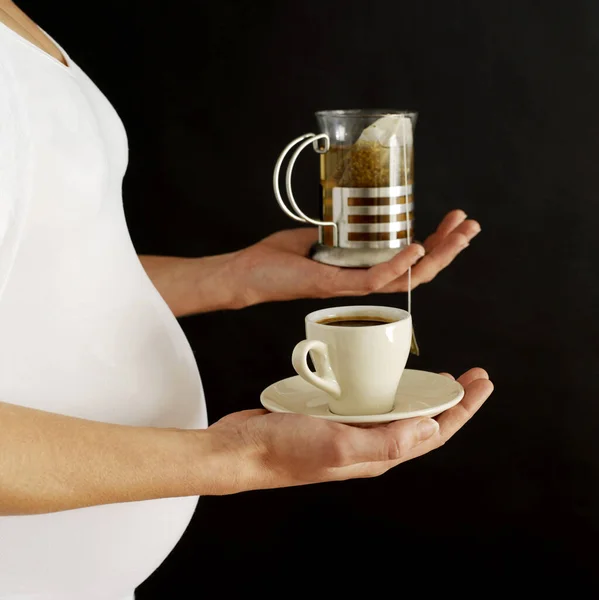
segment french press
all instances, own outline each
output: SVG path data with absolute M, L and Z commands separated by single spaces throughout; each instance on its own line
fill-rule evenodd
M 277 160 L 273 175 L 273 185 L 275 196 L 282 210 L 294 220 L 315 225 L 319 227 L 319 242 L 313 247 L 311 255 L 314 260 L 331 265 L 346 267 L 369 267 L 390 259 L 413 239 L 414 216 L 413 211 L 413 135 L 417 114 L 413 112 L 390 110 L 332 110 L 316 112 L 316 118 L 320 129 L 320 133 L 308 133 L 297 138 L 287 145 Z M 310 145 L 320 156 L 320 182 L 321 188 L 320 219 L 312 219 L 300 209 L 293 194 L 291 181 L 295 163 L 301 152 Z M 284 203 L 279 186 L 279 179 L 283 161 L 294 147 L 286 170 L 285 187 L 291 209 Z

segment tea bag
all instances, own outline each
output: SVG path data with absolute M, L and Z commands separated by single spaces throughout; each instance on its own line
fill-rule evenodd
M 414 327 L 412 325 L 412 336 L 411 341 L 410 352 L 416 356 L 420 356 L 420 351 L 415 335 L 414 331 Z
M 385 187 L 405 184 L 399 180 L 401 174 L 406 174 L 406 163 L 402 161 L 401 150 L 412 146 L 412 127 L 408 117 L 386 116 L 379 119 L 364 129 L 358 139 L 349 150 L 342 164 L 342 171 L 336 179 L 342 187 Z M 391 164 L 396 167 L 390 171 Z
M 399 143 L 404 143 L 408 146 L 412 146 L 412 130 L 410 118 L 403 116 L 391 115 L 380 118 L 365 129 L 356 143 L 363 142 L 376 142 L 385 147 L 390 147 Z M 409 126 L 406 121 L 410 122 Z
M 336 178 L 340 186 L 361 188 L 374 187 L 409 186 L 413 183 L 408 163 L 413 142 L 411 119 L 405 116 L 389 115 L 379 119 L 364 129 L 358 139 L 349 150 L 340 167 L 341 171 Z M 411 353 L 417 356 L 421 353 L 412 327 Z M 408 312 L 411 312 L 411 267 L 408 272 Z M 407 213 L 407 243 L 411 244 L 409 215 Z

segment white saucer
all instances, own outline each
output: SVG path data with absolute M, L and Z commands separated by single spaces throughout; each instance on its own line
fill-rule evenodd
M 379 415 L 345 416 L 332 413 L 328 407 L 328 395 L 310 384 L 299 376 L 290 377 L 273 384 L 263 391 L 260 398 L 262 404 L 268 411 L 275 412 L 303 414 L 342 423 L 358 424 L 371 423 L 383 423 L 420 416 L 435 416 L 456 405 L 464 397 L 464 389 L 458 382 L 436 373 L 417 370 L 406 369 L 398 387 L 395 407 L 391 412 Z

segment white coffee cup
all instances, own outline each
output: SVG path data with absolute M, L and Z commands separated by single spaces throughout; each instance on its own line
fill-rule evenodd
M 306 339 L 297 344 L 292 354 L 292 364 L 297 373 L 305 380 L 328 394 L 330 412 L 341 415 L 368 415 L 389 413 L 394 406 L 396 392 L 409 355 L 412 330 L 412 321 L 409 312 L 397 308 L 378 306 L 349 306 L 323 309 L 309 314 L 305 317 Z M 385 322 L 362 326 L 344 326 L 332 323 L 322 323 L 331 320 L 355 320 L 358 316 L 367 319 L 379 319 Z M 311 371 L 307 362 L 308 353 L 311 357 L 317 372 Z

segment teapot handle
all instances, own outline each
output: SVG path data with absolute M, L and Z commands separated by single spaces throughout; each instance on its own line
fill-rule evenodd
M 273 176 L 273 188 L 276 199 L 282 209 L 288 216 L 297 221 L 308 223 L 319 226 L 328 226 L 333 227 L 334 246 L 338 244 L 338 228 L 336 223 L 332 221 L 324 221 L 313 219 L 306 215 L 299 207 L 294 197 L 292 189 L 291 181 L 294 165 L 301 152 L 308 146 L 312 144 L 315 151 L 320 154 L 326 153 L 330 147 L 330 140 L 328 135 L 324 133 L 318 134 L 308 133 L 297 138 L 288 144 L 280 155 L 275 165 Z M 287 195 L 291 206 L 295 212 L 292 212 L 285 204 L 281 195 L 279 187 L 279 176 L 282 164 L 286 156 L 293 147 L 299 145 L 293 154 L 288 165 L 285 178 Z M 325 142 L 324 148 L 320 148 L 317 141 L 324 138 Z

